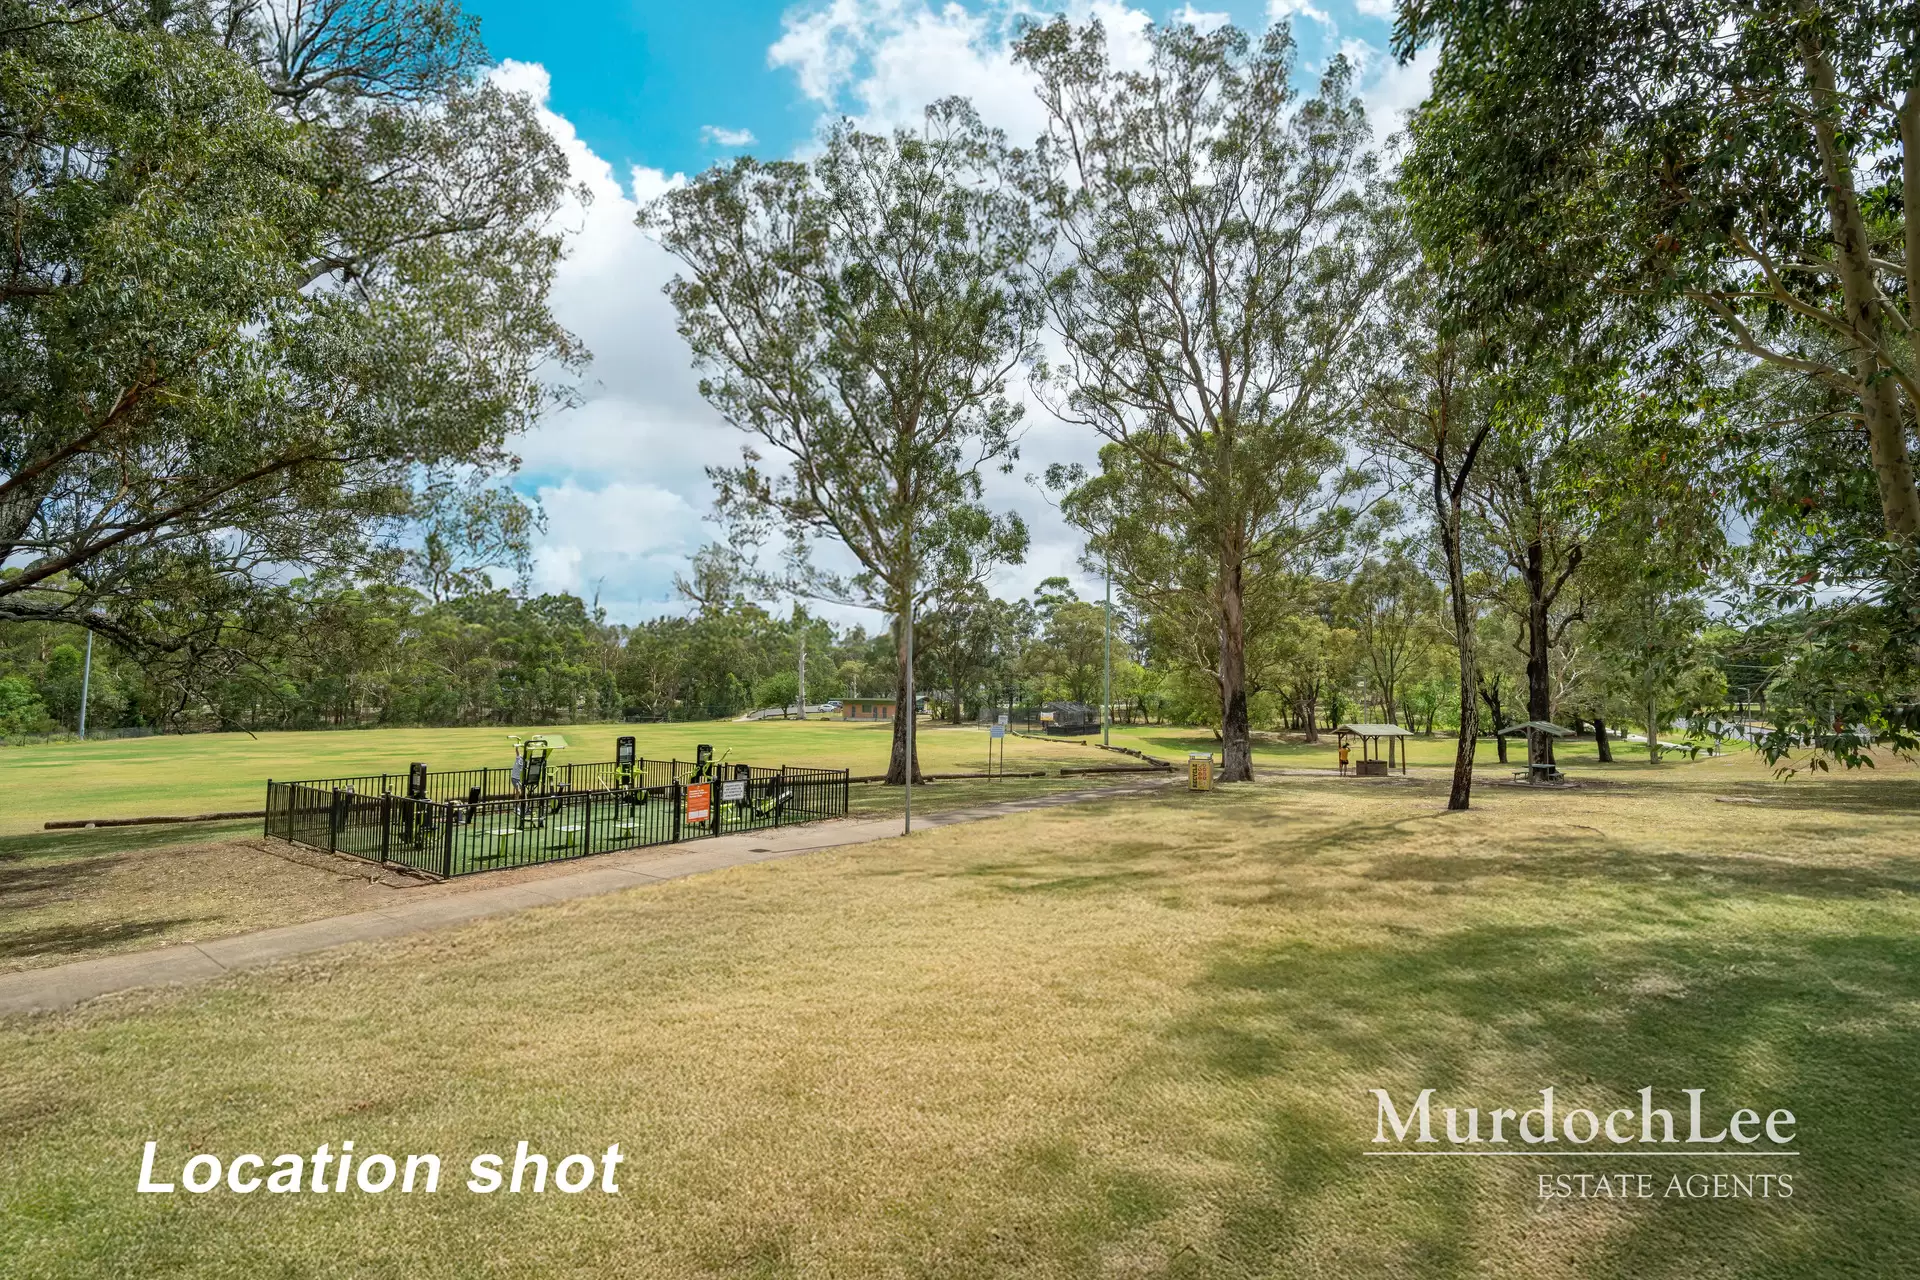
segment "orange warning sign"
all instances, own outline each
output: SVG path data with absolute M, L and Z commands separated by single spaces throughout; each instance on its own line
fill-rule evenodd
M 710 821 L 712 787 L 710 783 L 688 784 L 686 791 L 686 821 L 690 823 L 704 823 Z

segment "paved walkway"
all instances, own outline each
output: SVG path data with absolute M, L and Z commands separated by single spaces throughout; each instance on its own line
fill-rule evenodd
M 194 983 L 347 944 L 390 938 L 579 898 L 596 896 L 710 871 L 899 836 L 899 817 L 839 821 L 734 835 L 687 844 L 608 854 L 559 865 L 569 869 L 539 878 L 419 899 L 365 912 L 320 919 L 198 943 L 188 943 L 0 975 L 0 1016 L 63 1009 L 99 996 L 140 987 Z M 1151 781 L 1115 784 L 915 817 L 916 830 L 984 820 L 1036 809 L 1156 790 L 1169 785 L 1162 776 Z

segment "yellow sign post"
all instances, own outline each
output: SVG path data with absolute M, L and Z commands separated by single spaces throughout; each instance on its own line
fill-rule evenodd
M 1210 753 L 1189 753 L 1189 785 L 1191 791 L 1210 791 L 1212 787 L 1212 772 L 1213 758 Z

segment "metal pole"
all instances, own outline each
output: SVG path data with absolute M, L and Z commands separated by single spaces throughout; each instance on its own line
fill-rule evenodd
M 1102 721 L 1102 746 L 1110 746 L 1111 691 L 1111 567 L 1108 559 L 1106 566 L 1105 618 L 1104 629 L 1104 665 Z
M 803 623 L 799 632 L 798 663 L 798 688 L 799 718 L 805 721 L 807 704 L 805 680 L 806 676 L 806 631 Z
M 94 637 L 90 630 L 87 635 L 85 663 L 83 670 L 83 682 L 82 699 L 79 710 L 78 731 L 79 740 L 84 741 L 86 737 L 87 713 L 90 689 L 90 671 Z
M 903 834 L 911 834 L 911 796 L 915 763 L 914 747 L 915 709 L 916 702 L 913 657 L 913 616 L 914 606 L 913 591 L 911 583 L 908 590 L 905 621 L 907 668 L 905 684 L 906 700 L 906 772 L 905 809 Z

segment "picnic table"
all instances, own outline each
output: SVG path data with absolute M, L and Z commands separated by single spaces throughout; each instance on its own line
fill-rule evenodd
M 1528 744 L 1528 768 L 1514 773 L 1515 781 L 1524 780 L 1531 784 L 1560 781 L 1565 777 L 1551 759 L 1551 741 L 1556 738 L 1573 736 L 1570 729 L 1545 721 L 1527 721 L 1511 725 L 1498 731 L 1502 737 L 1512 734 L 1524 734 Z

